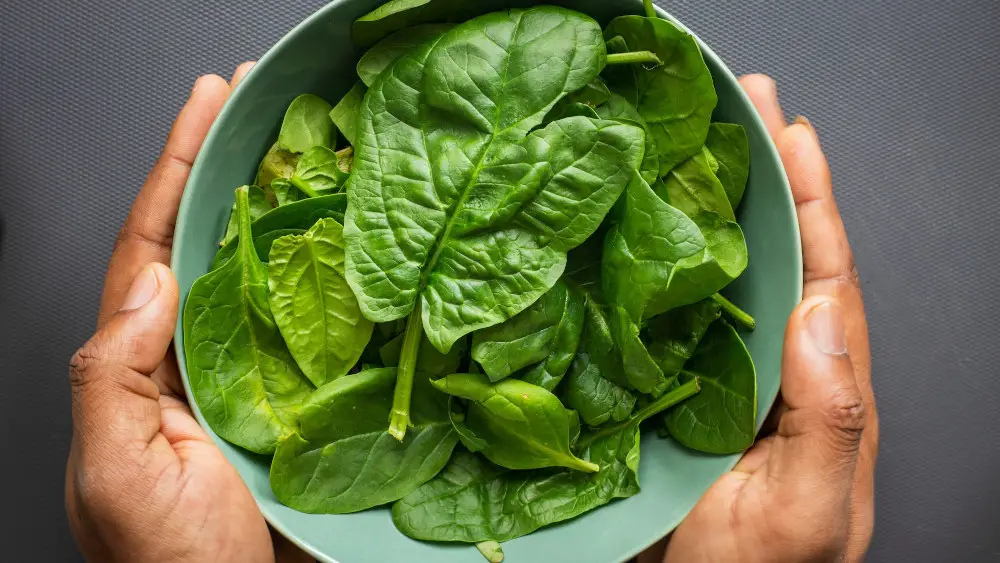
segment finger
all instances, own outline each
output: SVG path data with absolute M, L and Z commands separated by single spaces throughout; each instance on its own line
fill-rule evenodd
M 637 556 L 636 563 L 662 563 L 664 559 L 668 538 L 662 538 Z
M 824 295 L 835 297 L 843 307 L 848 346 L 857 384 L 865 403 L 866 421 L 856 473 L 852 505 L 855 515 L 852 519 L 855 543 L 867 546 L 873 523 L 873 507 L 874 467 L 877 455 L 879 424 L 872 383 L 868 332 L 859 280 L 848 239 L 834 199 L 830 172 L 820 146 L 815 130 L 807 120 L 800 118 L 798 123 L 787 128 L 776 143 L 791 184 L 798 215 L 803 249 L 804 293 L 806 297 Z
M 788 322 L 784 346 L 781 392 L 789 410 L 783 416 L 771 447 L 767 468 L 770 488 L 779 496 L 792 502 L 796 499 L 810 499 L 807 509 L 817 522 L 844 520 L 845 526 L 861 440 L 866 421 L 864 403 L 856 383 L 847 345 L 842 307 L 837 300 L 829 297 L 814 297 L 804 301 L 795 309 Z
M 272 543 L 274 547 L 275 563 L 315 563 L 315 559 L 302 550 L 286 538 L 269 527 L 271 534 Z
M 120 307 L 131 283 L 141 269 L 151 262 L 168 263 L 178 205 L 191 167 L 209 128 L 221 109 L 230 91 L 228 84 L 220 76 L 208 75 L 197 80 L 187 103 L 181 111 L 170 133 L 163 151 L 141 190 L 121 231 L 109 264 L 97 325 L 102 326 Z
M 772 78 L 762 74 L 752 74 L 741 77 L 739 82 L 748 95 L 756 108 L 772 139 L 777 139 L 786 124 L 783 112 L 779 104 L 776 83 Z
M 253 68 L 256 63 L 255 61 L 248 61 L 239 65 L 235 70 L 229 84 L 231 89 L 235 89 L 238 85 L 245 77 L 249 71 Z
M 70 363 L 70 376 L 74 430 L 83 450 L 102 451 L 115 457 L 124 449 L 131 452 L 142 452 L 158 433 L 160 426 L 159 390 L 149 376 L 161 363 L 170 343 L 177 317 L 178 289 L 173 275 L 165 265 L 154 263 L 143 269 L 134 281 L 118 312 L 74 355 Z

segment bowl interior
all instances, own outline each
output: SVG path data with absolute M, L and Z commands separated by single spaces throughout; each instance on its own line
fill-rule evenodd
M 193 167 L 180 208 L 171 264 L 180 285 L 182 304 L 194 280 L 208 271 L 231 207 L 235 187 L 252 181 L 259 160 L 273 141 L 287 105 L 299 93 L 313 92 L 334 103 L 354 84 L 357 52 L 350 40 L 350 23 L 376 6 L 382 0 L 334 0 L 293 30 L 265 55 L 232 96 L 210 132 Z M 786 319 L 801 296 L 801 256 L 796 219 L 787 181 L 774 147 L 756 113 L 730 71 L 707 46 L 701 44 L 719 95 L 716 120 L 740 123 L 747 129 L 751 150 L 750 179 L 738 216 L 746 237 L 750 258 L 748 270 L 725 293 L 758 319 L 757 331 L 743 335 L 758 370 L 758 421 L 768 412 L 778 391 L 782 342 Z M 612 562 L 626 560 L 674 528 L 714 480 L 733 466 L 739 456 L 703 456 L 647 432 L 642 439 L 640 470 L 641 494 L 615 502 L 570 521 L 503 544 L 508 562 L 525 563 L 560 561 Z M 175 333 L 177 356 L 194 413 L 244 479 L 272 525 L 321 561 L 352 563 L 398 561 L 441 563 L 482 561 L 481 556 L 470 546 L 422 543 L 408 538 L 394 528 L 387 508 L 346 515 L 308 515 L 281 505 L 272 494 L 268 480 L 269 458 L 248 453 L 221 440 L 210 431 L 192 398 L 187 384 L 180 319 Z M 640 0 L 563 0 L 555 2 L 594 16 L 602 25 L 618 14 L 643 13 Z M 500 9 L 518 2 L 491 0 Z

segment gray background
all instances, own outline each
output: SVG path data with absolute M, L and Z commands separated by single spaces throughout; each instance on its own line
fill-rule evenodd
M 788 115 L 806 114 L 818 129 L 831 162 L 837 193 L 861 272 L 869 317 L 882 438 L 877 477 L 877 523 L 870 561 L 993 561 L 1000 558 L 1000 375 L 993 361 L 1000 347 L 995 328 L 1000 309 L 996 295 L 1000 146 L 1000 34 L 1000 3 L 995 0 L 916 0 L 816 2 L 670 0 L 662 3 L 706 40 L 737 73 L 765 72 L 775 77 Z M 66 368 L 69 355 L 91 334 L 107 259 L 118 229 L 196 75 L 212 72 L 228 75 L 239 62 L 258 57 L 296 23 L 323 4 L 323 0 L 100 0 L 82 3 L 57 0 L 3 0 L 0 9 L 0 423 L 1 543 L 5 560 L 61 561 L 78 559 L 62 509 L 63 466 L 71 433 Z

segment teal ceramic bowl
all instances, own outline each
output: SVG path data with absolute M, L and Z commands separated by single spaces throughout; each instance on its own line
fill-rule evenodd
M 274 139 L 287 104 L 300 93 L 313 92 L 335 103 L 356 81 L 354 66 L 360 54 L 349 39 L 351 22 L 380 4 L 382 0 L 334 0 L 287 34 L 261 60 L 232 95 L 209 134 L 194 164 L 180 207 L 171 264 L 180 285 L 182 304 L 194 280 L 207 272 L 231 208 L 234 188 L 252 181 L 258 163 Z M 796 217 L 788 183 L 773 143 L 754 108 L 722 61 L 702 42 L 701 47 L 714 78 L 719 99 L 715 120 L 739 123 L 747 129 L 751 151 L 750 181 L 738 213 L 751 256 L 746 273 L 726 290 L 729 297 L 757 318 L 758 330 L 744 337 L 758 370 L 758 420 L 762 420 L 775 399 L 779 387 L 782 340 L 787 317 L 801 298 L 801 254 Z M 506 560 L 512 563 L 548 563 L 558 561 L 609 563 L 627 560 L 675 528 L 713 481 L 734 465 L 739 456 L 714 456 L 695 453 L 654 435 L 643 435 L 640 468 L 641 494 L 617 501 L 565 523 L 551 526 L 504 544 Z M 214 435 L 200 414 L 187 383 L 181 324 L 178 320 L 175 346 L 189 400 L 196 416 L 242 476 L 271 525 L 320 561 L 347 563 L 451 563 L 483 561 L 481 554 L 468 545 L 423 543 L 408 538 L 394 529 L 388 508 L 345 515 L 314 515 L 301 513 L 279 504 L 268 486 L 269 459 L 234 447 Z M 617 15 L 642 13 L 641 0 L 562 0 L 553 2 L 585 12 L 604 24 Z M 509 7 L 512 1 L 494 0 L 498 8 Z

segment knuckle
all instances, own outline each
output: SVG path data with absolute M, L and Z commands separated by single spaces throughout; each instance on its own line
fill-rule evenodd
M 856 386 L 838 389 L 829 399 L 825 412 L 829 425 L 835 432 L 839 442 L 847 448 L 853 449 L 857 448 L 867 424 L 867 410 L 860 393 Z
M 70 383 L 72 387 L 80 387 L 94 380 L 99 367 L 106 356 L 105 346 L 97 338 L 92 338 L 80 347 L 72 356 L 69 363 L 69 369 Z

